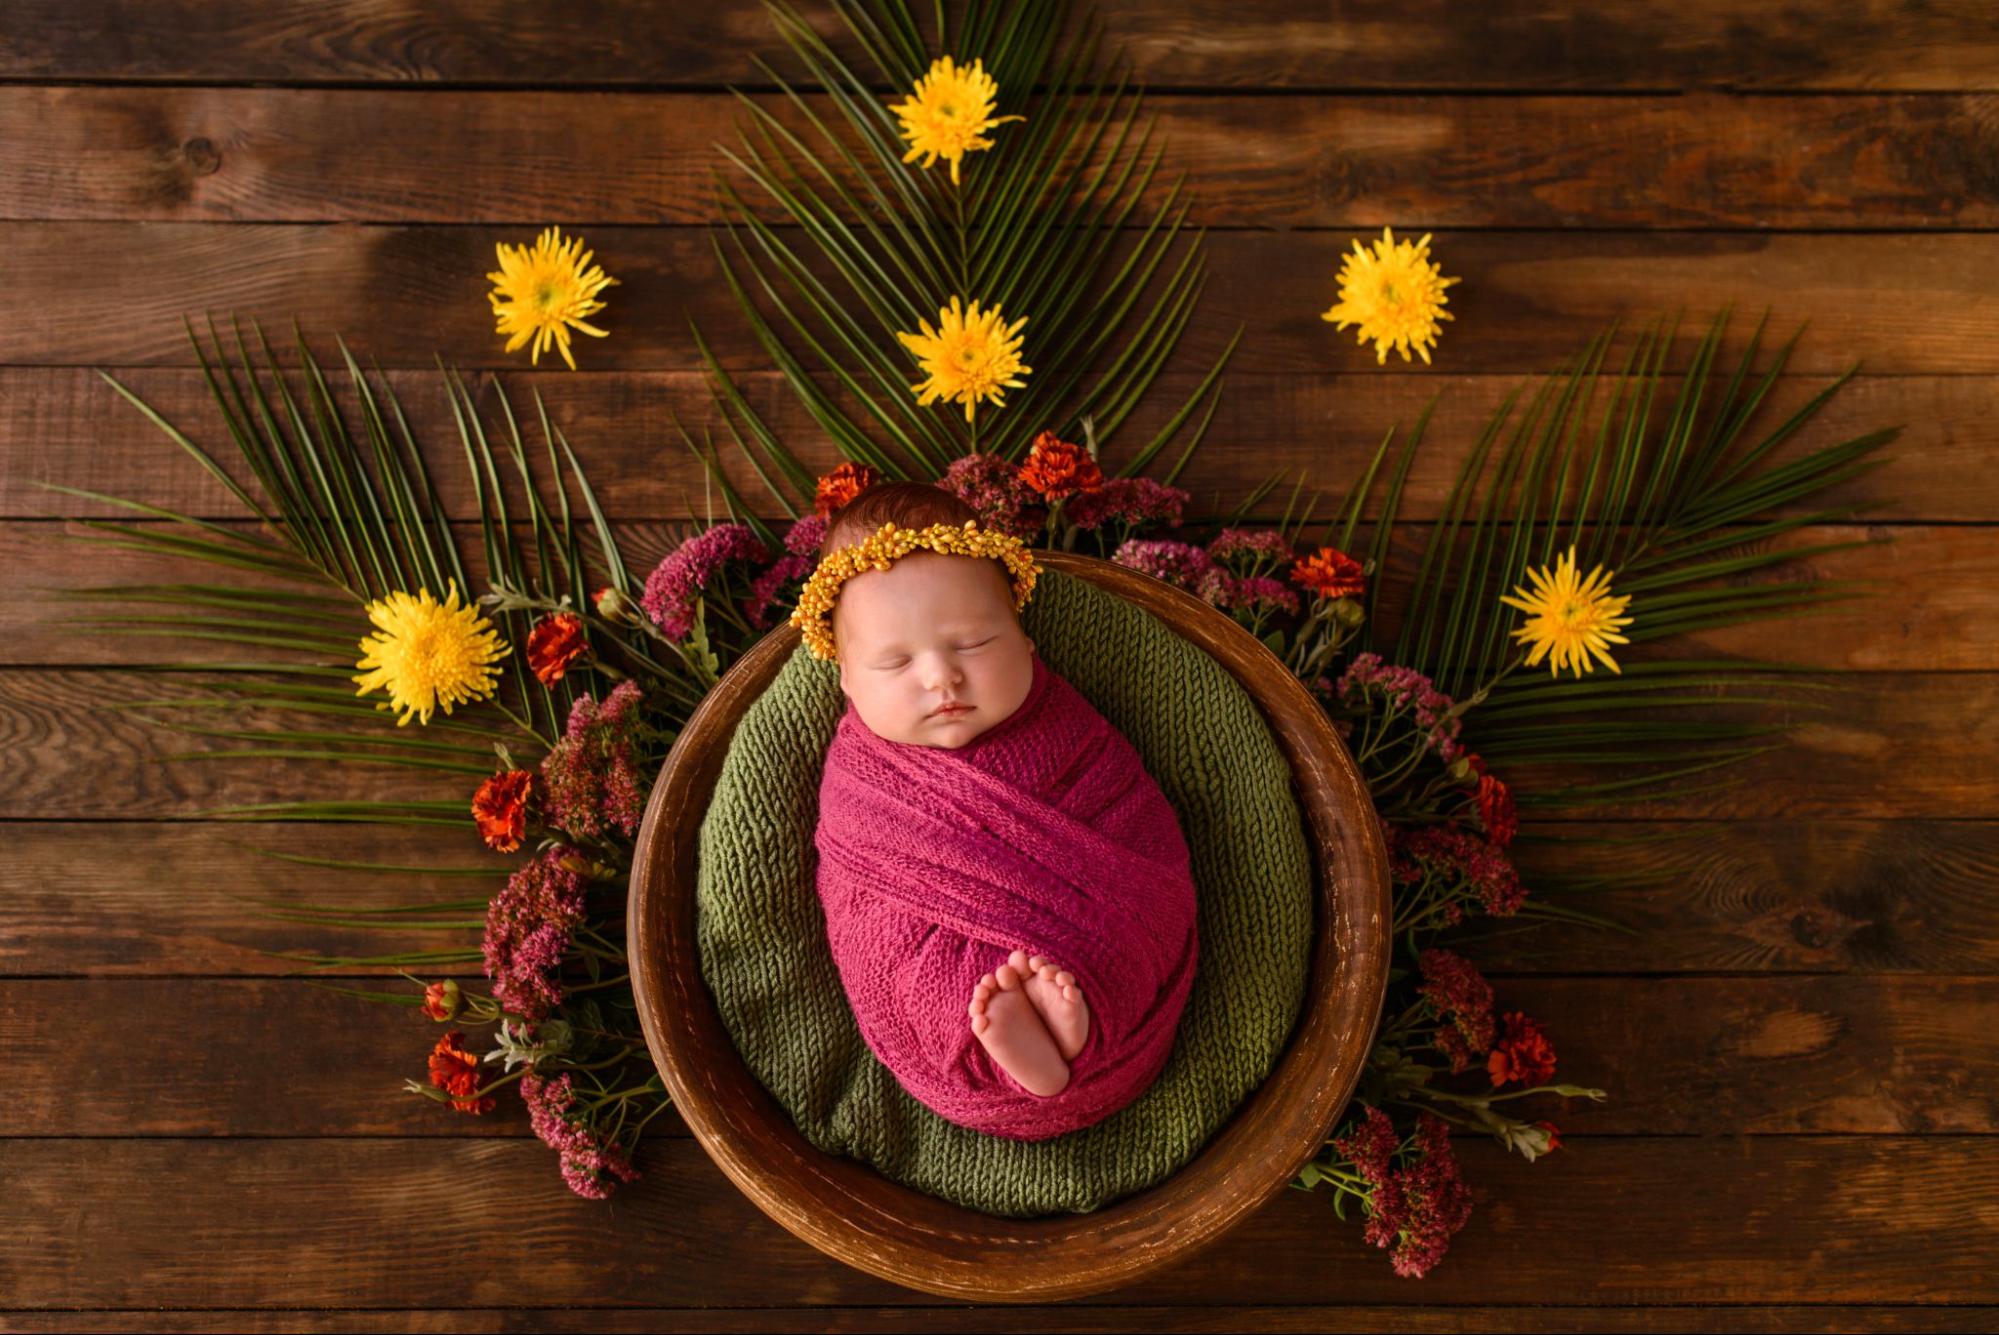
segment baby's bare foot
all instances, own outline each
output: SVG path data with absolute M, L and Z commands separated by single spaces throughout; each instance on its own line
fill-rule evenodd
M 1070 1071 L 1053 1038 L 1023 989 L 1023 975 L 1009 963 L 984 976 L 976 986 L 969 1006 L 972 1030 L 998 1065 L 1031 1093 L 1046 1098 L 1060 1092 L 1068 1084 Z
M 1027 957 L 1022 951 L 1014 951 L 1008 962 L 1026 976 L 1024 990 L 1040 1016 L 1065 1061 L 1072 1061 L 1084 1045 L 1089 1033 L 1089 1011 L 1080 986 L 1072 974 L 1058 968 L 1041 955 Z

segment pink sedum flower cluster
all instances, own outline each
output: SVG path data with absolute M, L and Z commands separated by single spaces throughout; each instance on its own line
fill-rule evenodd
M 718 571 L 731 562 L 760 564 L 770 559 L 769 550 L 747 525 L 726 522 L 689 538 L 659 563 L 648 577 L 641 601 L 644 610 L 670 641 L 684 641 L 692 632 L 700 597 Z
M 1185 506 L 1192 498 L 1187 491 L 1143 477 L 1108 478 L 1099 488 L 1071 496 L 1063 514 L 1080 529 L 1095 530 L 1111 522 L 1134 526 L 1157 523 L 1172 527 L 1181 524 Z
M 1427 1273 L 1446 1253 L 1451 1237 L 1468 1222 L 1472 1208 L 1471 1194 L 1449 1141 L 1448 1124 L 1428 1111 L 1418 1113 L 1411 1151 L 1404 1151 L 1387 1114 L 1369 1105 L 1355 1128 L 1333 1141 L 1336 1149 L 1351 1160 L 1369 1187 L 1365 1239 L 1374 1246 L 1393 1249 L 1390 1262 L 1397 1275 L 1414 1279 Z
M 585 902 L 583 878 L 564 864 L 574 852 L 558 844 L 521 866 L 489 904 L 482 948 L 484 971 L 493 984 L 493 997 L 510 1011 L 531 1021 L 540 1020 L 563 999 L 557 973 L 576 927 L 583 921 Z
M 1436 875 L 1448 883 L 1467 885 L 1486 912 L 1494 916 L 1508 916 L 1518 911 L 1529 892 L 1506 854 L 1478 835 L 1448 825 L 1408 828 L 1397 825 L 1389 827 L 1388 846 L 1391 874 L 1399 884 L 1416 884 Z M 1446 924 L 1456 924 L 1462 917 L 1453 903 Z
M 1193 593 L 1199 593 L 1202 582 L 1214 567 L 1205 550 L 1191 544 L 1165 539 L 1150 540 L 1133 538 L 1121 544 L 1110 558 L 1116 563 L 1152 576 Z
M 1436 688 L 1430 678 L 1414 669 L 1387 664 L 1378 653 L 1368 652 L 1355 655 L 1336 686 L 1341 703 L 1357 707 L 1368 692 L 1382 696 L 1394 710 L 1409 712 L 1417 729 L 1446 765 L 1453 763 L 1464 751 L 1458 739 L 1461 723 L 1453 699 Z
M 522 1078 L 521 1091 L 535 1135 L 545 1144 L 559 1153 L 564 1181 L 578 1195 L 592 1199 L 605 1199 L 621 1183 L 630 1183 L 640 1176 L 621 1147 L 601 1139 L 578 1107 L 572 1074 L 566 1073 L 547 1081 L 531 1072 Z
M 973 453 L 952 461 L 938 485 L 970 505 L 978 515 L 981 525 L 1027 540 L 1039 533 L 1047 519 L 1044 499 L 1020 477 L 1017 466 L 997 454 Z
M 1470 962 L 1451 951 L 1431 948 L 1418 954 L 1418 969 L 1423 980 L 1416 992 L 1427 1001 L 1441 1023 L 1431 1042 L 1448 1058 L 1452 1074 L 1460 1074 L 1485 1060 L 1495 1041 L 1494 995 L 1490 985 Z
M 564 735 L 543 760 L 540 768 L 544 811 L 548 822 L 578 840 L 598 838 L 613 830 L 628 837 L 635 833 L 643 814 L 646 792 L 638 758 L 638 712 L 643 692 L 637 682 L 628 680 L 617 685 L 601 705 L 592 696 L 584 695 L 573 704 Z

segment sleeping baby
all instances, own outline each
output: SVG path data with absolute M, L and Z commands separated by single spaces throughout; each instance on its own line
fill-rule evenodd
M 1128 739 L 1039 657 L 1017 618 L 1040 570 L 1018 538 L 980 527 L 970 506 L 929 483 L 883 483 L 866 489 L 830 518 L 819 565 L 792 618 L 816 656 L 836 659 L 847 704 L 826 755 L 818 811 L 816 880 L 834 960 L 865 1041 L 906 1091 L 949 1121 L 1000 1137 L 1038 1141 L 1089 1125 L 1132 1102 L 1154 1081 L 1168 1056 L 1196 967 L 1195 894 L 1187 848 L 1175 813 Z

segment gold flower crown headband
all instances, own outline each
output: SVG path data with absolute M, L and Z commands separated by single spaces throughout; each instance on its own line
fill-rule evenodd
M 824 557 L 802 589 L 790 620 L 816 659 L 836 662 L 837 655 L 830 615 L 840 588 L 851 577 L 868 570 L 886 570 L 893 562 L 921 547 L 941 553 L 1000 559 L 1012 574 L 1016 612 L 1027 605 L 1040 570 L 1022 539 L 967 520 L 961 527 L 939 522 L 921 530 L 900 528 L 893 520 L 885 522 L 865 540 L 840 547 Z

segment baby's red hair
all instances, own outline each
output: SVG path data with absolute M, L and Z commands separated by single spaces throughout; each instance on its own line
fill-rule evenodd
M 889 520 L 906 529 L 922 529 L 941 522 L 957 527 L 979 518 L 971 506 L 960 498 L 931 483 L 907 481 L 878 482 L 862 490 L 831 514 L 820 551 L 822 557 L 839 547 L 862 541 Z
M 820 550 L 821 558 L 838 548 L 863 541 L 886 522 L 893 521 L 899 528 L 920 530 L 941 522 L 960 528 L 966 521 L 980 522 L 979 514 L 964 500 L 932 483 L 909 481 L 891 481 L 872 484 L 831 513 Z M 1012 605 L 1012 574 L 1004 563 L 996 559 L 989 563 L 1001 575 L 1002 589 Z

